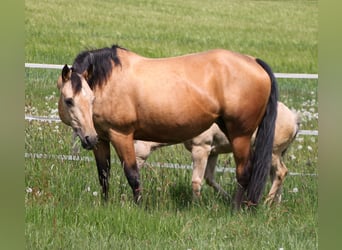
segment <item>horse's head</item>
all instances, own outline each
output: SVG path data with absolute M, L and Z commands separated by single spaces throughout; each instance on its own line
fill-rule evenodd
M 60 96 L 58 106 L 59 115 L 63 123 L 69 126 L 71 126 L 80 139 L 84 149 L 91 149 L 97 144 L 97 134 L 93 122 L 93 102 L 95 98 L 93 92 L 86 81 L 88 78 L 88 71 L 85 71 L 82 75 L 72 71 L 72 69 L 65 65 L 61 75 L 58 79 L 57 86 L 60 91 Z

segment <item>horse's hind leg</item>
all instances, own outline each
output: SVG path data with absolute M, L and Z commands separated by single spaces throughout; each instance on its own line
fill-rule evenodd
M 265 204 L 279 203 L 281 202 L 282 186 L 288 171 L 287 167 L 285 165 L 282 161 L 280 157 L 282 157 L 279 155 L 273 155 L 272 165 L 270 175 L 272 185 L 270 190 L 265 201 Z
M 108 200 L 109 183 L 110 169 L 110 146 L 108 141 L 99 140 L 95 147 L 93 151 L 95 157 L 98 173 L 100 185 L 102 186 L 102 192 L 103 196 L 106 201 Z
M 215 169 L 218 157 L 218 155 L 216 154 L 210 154 L 208 160 L 207 165 L 205 171 L 205 179 L 207 184 L 215 189 L 219 194 L 223 196 L 227 199 L 228 197 L 228 195 L 226 191 L 215 181 Z
M 236 177 L 238 183 L 236 193 L 234 198 L 233 205 L 234 209 L 239 210 L 241 206 L 244 196 L 246 190 L 250 180 L 252 168 L 250 160 L 251 151 L 250 142 L 250 136 L 241 136 L 237 137 L 230 137 L 233 152 L 236 165 Z

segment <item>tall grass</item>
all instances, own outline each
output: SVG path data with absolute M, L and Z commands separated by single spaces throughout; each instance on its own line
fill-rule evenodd
M 141 178 L 143 186 L 143 201 L 139 207 L 132 202 L 132 193 L 113 149 L 109 201 L 106 205 L 101 201 L 95 161 L 73 161 L 57 158 L 25 158 L 25 236 L 27 249 L 280 249 L 318 249 L 317 200 L 317 176 L 288 176 L 285 181 L 282 204 L 271 208 L 261 204 L 256 212 L 244 211 L 233 213 L 229 204 L 206 185 L 203 186 L 202 199 L 196 202 L 192 202 L 191 171 L 183 169 L 156 168 L 154 162 L 191 164 L 191 158 L 181 145 L 164 148 L 152 154 L 146 167 L 141 170 Z M 176 1 L 149 0 L 138 1 L 38 1 L 26 0 L 25 5 L 25 18 L 26 40 L 25 44 L 26 62 L 44 63 L 71 64 L 77 53 L 86 48 L 97 48 L 117 43 L 144 56 L 157 57 L 171 56 L 220 47 L 257 56 L 267 61 L 276 72 L 317 73 L 317 1 Z M 55 83 L 60 70 L 25 69 L 25 114 L 46 116 L 57 116 L 57 105 L 58 95 Z M 53 155 L 68 155 L 72 153 L 71 129 L 60 123 L 46 123 L 25 121 L 25 152 Z M 280 101 L 302 113 L 302 129 L 318 129 L 317 80 L 279 79 Z M 285 162 L 291 172 L 317 174 L 317 137 L 299 135 L 285 155 Z M 228 172 L 216 173 L 216 180 L 232 195 L 236 185 L 235 174 Z M 232 156 L 222 155 L 217 163 L 223 167 L 234 167 Z M 81 150 L 77 155 L 92 158 L 91 152 Z

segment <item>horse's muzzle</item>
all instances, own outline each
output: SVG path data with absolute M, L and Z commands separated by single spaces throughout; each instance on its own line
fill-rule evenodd
M 81 139 L 82 147 L 85 149 L 89 150 L 93 149 L 96 144 L 97 144 L 98 140 L 97 136 L 85 136 L 85 137 Z

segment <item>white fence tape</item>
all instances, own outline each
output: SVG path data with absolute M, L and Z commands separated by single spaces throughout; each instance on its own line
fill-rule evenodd
M 303 79 L 318 79 L 318 74 L 309 74 L 293 73 L 274 73 L 275 77 L 278 78 L 291 78 L 296 79 L 294 78 Z
M 290 73 L 274 73 L 277 79 L 278 78 L 290 78 L 309 79 L 318 79 L 318 74 L 314 74 Z M 49 69 L 61 69 L 65 66 L 64 65 L 52 64 L 48 64 L 30 63 L 25 63 L 25 68 L 30 68 Z M 71 67 L 71 65 L 68 66 Z
M 49 117 L 37 116 L 25 115 L 25 120 L 32 121 L 47 122 L 51 123 L 52 122 L 61 122 L 61 120 L 57 117 Z
M 30 68 L 47 69 L 61 69 L 65 66 L 63 65 L 51 64 L 47 64 L 31 63 L 25 63 L 25 68 Z

